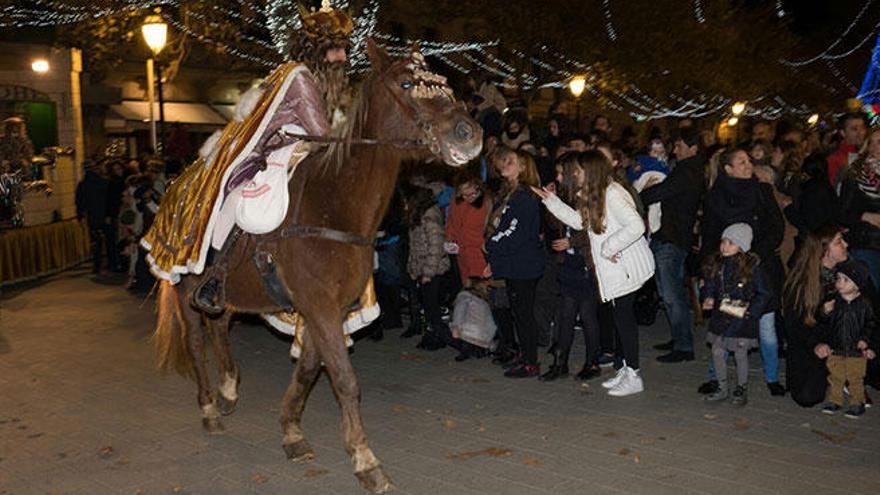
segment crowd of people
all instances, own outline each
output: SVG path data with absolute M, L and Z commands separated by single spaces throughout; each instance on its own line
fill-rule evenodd
M 431 351 L 449 345 L 459 350 L 458 360 L 489 355 L 512 378 L 536 377 L 549 382 L 569 375 L 569 357 L 577 328 L 584 332 L 585 361 L 575 379 L 596 380 L 607 365 L 617 370 L 602 383 L 612 397 L 641 393 L 646 385 L 639 371 L 639 325 L 651 324 L 661 308 L 670 326 L 670 340 L 654 346 L 665 353 L 655 359 L 668 364 L 694 361 L 697 322 L 706 321 L 705 344 L 711 357 L 705 382 L 694 388 L 710 402 L 748 403 L 748 356 L 753 349 L 761 355 L 764 382 L 771 396 L 789 396 L 807 408 L 828 401 L 822 412 L 858 418 L 871 403 L 863 384 L 880 387 L 880 371 L 873 360 L 880 338 L 874 327 L 875 287 L 880 280 L 880 131 L 872 131 L 864 114 L 844 114 L 835 127 L 802 129 L 785 122 L 754 121 L 741 142 L 717 144 L 714 133 L 692 119 L 682 119 L 674 130 L 652 128 L 642 137 L 628 127 L 617 135 L 609 118 L 597 115 L 586 134 L 574 132 L 567 116 L 554 112 L 538 126 L 522 112 L 499 110 L 491 87 L 475 85 L 471 108 L 484 129 L 485 143 L 480 161 L 455 174 L 416 166 L 401 176 L 398 198 L 384 221 L 377 246 L 376 281 L 383 316 L 372 327 L 372 338 L 382 338 L 385 330 L 402 327 L 408 301 L 410 324 L 401 337 L 422 336 L 418 346 Z M 494 338 L 490 346 L 462 337 L 456 308 L 460 291 L 478 295 L 490 309 Z M 735 382 L 727 380 L 730 355 L 735 366 Z M 540 370 L 540 348 L 546 348 L 545 369 Z
M 640 373 L 639 325 L 651 325 L 661 308 L 670 328 L 670 341 L 658 344 L 660 362 L 670 364 L 694 361 L 696 325 L 707 317 L 706 344 L 711 354 L 705 382 L 696 389 L 708 401 L 748 402 L 748 354 L 753 349 L 760 351 L 764 381 L 772 396 L 788 395 L 805 408 L 828 401 L 822 412 L 835 413 L 849 403 L 846 415 L 858 418 L 870 403 L 863 384 L 880 387 L 880 372 L 873 359 L 880 335 L 874 328 L 875 287 L 880 280 L 880 131 L 871 131 L 864 114 L 844 114 L 834 129 L 801 129 L 786 122 L 754 121 L 742 142 L 719 144 L 713 132 L 692 119 L 681 119 L 673 129 L 650 128 L 641 136 L 630 127 L 617 134 L 609 118 L 597 115 L 585 133 L 574 132 L 567 116 L 554 110 L 538 125 L 523 111 L 500 108 L 506 101 L 490 83 L 474 86 L 468 105 L 485 132 L 481 158 L 460 171 L 416 164 L 405 169 L 377 237 L 374 280 L 382 314 L 367 333 L 375 340 L 410 321 L 401 338 L 420 337 L 418 347 L 429 351 L 451 346 L 458 350 L 457 361 L 490 356 L 509 378 L 536 377 L 547 383 L 570 375 L 568 363 L 577 329 L 582 330 L 587 353 L 576 380 L 601 378 L 603 366 L 616 369 L 602 384 L 613 397 L 641 393 L 646 385 Z M 77 189 L 77 211 L 88 225 L 93 242 L 94 270 L 127 273 L 129 288 L 142 293 L 153 284 L 137 242 L 152 222 L 169 177 L 161 160 L 86 160 L 86 176 Z M 736 384 L 729 383 L 727 365 L 732 353 Z M 541 371 L 541 348 L 546 348 L 545 369 Z M 785 381 L 780 376 L 780 358 L 785 360 Z

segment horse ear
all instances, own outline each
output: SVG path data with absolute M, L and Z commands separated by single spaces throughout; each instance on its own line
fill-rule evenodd
M 386 50 L 378 45 L 372 38 L 367 38 L 366 42 L 367 54 L 373 69 L 380 71 L 391 65 L 392 61 Z

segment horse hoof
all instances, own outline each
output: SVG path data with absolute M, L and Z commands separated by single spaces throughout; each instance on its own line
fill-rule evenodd
M 283 447 L 288 459 L 296 463 L 306 463 L 311 461 L 315 458 L 315 453 L 307 441 L 304 439 L 291 444 L 284 444 Z
M 392 491 L 394 487 L 392 481 L 384 472 L 381 466 L 376 466 L 376 467 L 360 472 L 356 472 L 355 474 L 359 481 L 362 488 L 371 493 L 377 494 L 386 493 Z
M 205 431 L 210 434 L 219 434 L 224 432 L 225 428 L 219 418 L 202 418 L 202 424 Z
M 223 416 L 227 416 L 231 414 L 236 410 L 238 399 L 234 400 L 229 400 L 225 398 L 222 394 L 218 394 L 217 402 L 217 406 L 219 411 Z

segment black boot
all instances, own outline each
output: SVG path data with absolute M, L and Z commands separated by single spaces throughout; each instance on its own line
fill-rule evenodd
M 198 309 L 209 314 L 217 314 L 222 313 L 225 305 L 225 286 L 221 278 L 211 275 L 208 279 L 201 283 L 196 289 L 193 295 L 192 301 L 194 306 Z
M 558 348 L 553 350 L 552 355 L 554 360 L 547 372 L 540 376 L 541 381 L 549 382 L 564 377 L 568 376 L 569 372 L 567 364 L 567 356 L 563 357 Z

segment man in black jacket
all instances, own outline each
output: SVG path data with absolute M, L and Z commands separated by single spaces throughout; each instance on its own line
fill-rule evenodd
M 694 360 L 693 333 L 693 318 L 690 312 L 690 305 L 685 283 L 685 261 L 693 243 L 693 234 L 696 215 L 704 189 L 704 160 L 700 148 L 700 135 L 694 128 L 684 128 L 675 142 L 674 149 L 677 165 L 663 182 L 647 188 L 640 195 L 644 205 L 660 202 L 662 213 L 661 228 L 652 238 L 651 247 L 655 257 L 657 287 L 665 307 L 671 330 L 672 341 L 668 344 L 660 344 L 657 349 L 672 351 L 657 358 L 661 362 L 673 363 Z
M 93 263 L 93 274 L 100 274 L 102 245 L 109 237 L 107 209 L 108 181 L 100 173 L 100 165 L 88 158 L 84 162 L 85 174 L 84 179 L 77 186 L 75 198 L 78 218 L 87 220 L 91 241 Z

